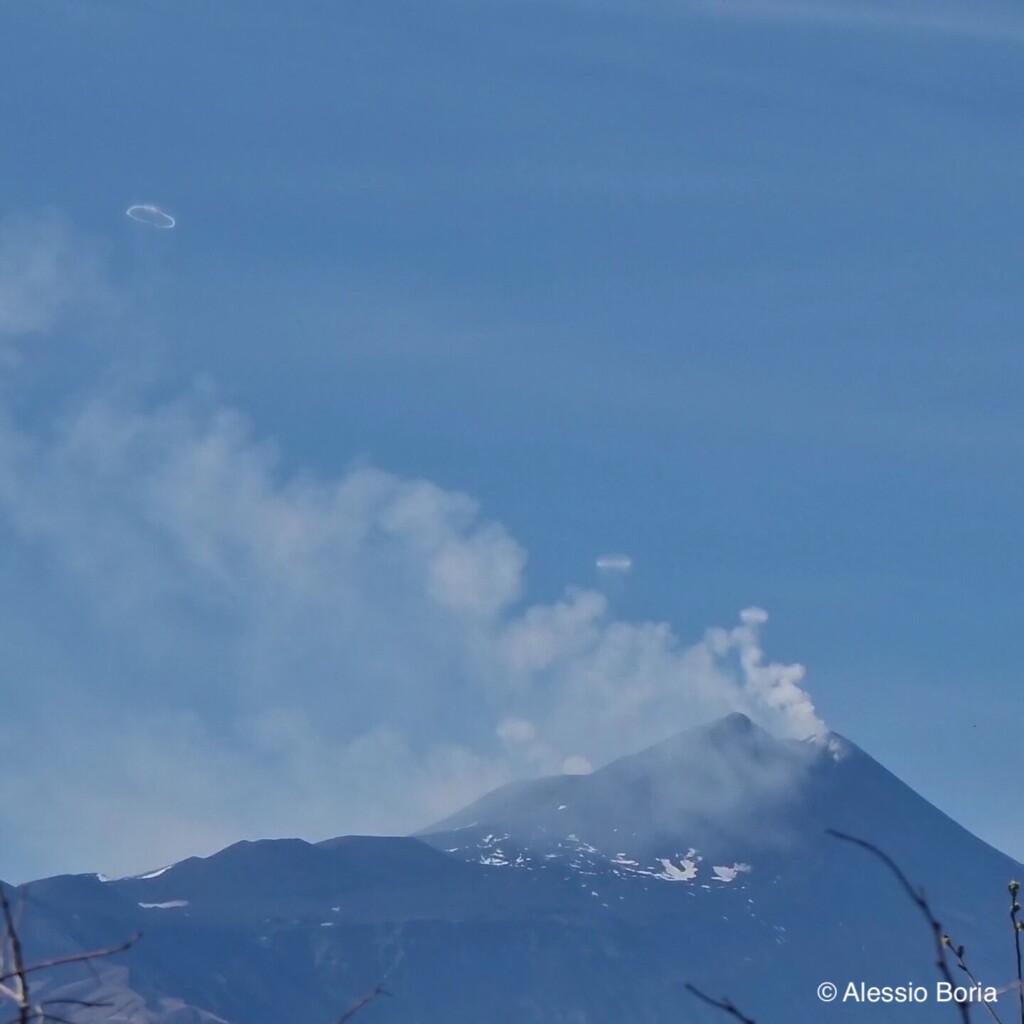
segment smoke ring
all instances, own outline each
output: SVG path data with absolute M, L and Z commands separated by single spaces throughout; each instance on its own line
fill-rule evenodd
M 125 211 L 128 217 L 140 223 L 164 230 L 174 228 L 176 224 L 176 218 L 164 211 L 154 204 L 133 204 Z

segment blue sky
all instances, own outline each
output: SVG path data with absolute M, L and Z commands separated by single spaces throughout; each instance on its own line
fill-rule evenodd
M 1016 645 L 1024 531 L 1020 166 L 1024 17 L 998 3 L 510 2 L 222 4 L 11 1 L 0 4 L 0 63 L 7 159 L 0 161 L 0 640 L 6 650 L 1 878 L 66 869 L 128 871 L 248 835 L 416 828 L 486 785 L 583 757 L 595 763 L 739 705 L 786 731 L 808 725 L 802 685 L 824 723 L 850 737 L 981 836 L 1024 858 L 1024 828 L 1012 810 L 1024 700 Z M 178 220 L 161 232 L 123 216 L 137 202 L 158 203 Z M 608 550 L 629 553 L 634 571 L 609 581 L 593 565 Z M 765 690 L 785 694 L 794 715 L 765 712 Z M 742 660 L 764 644 L 767 681 Z M 766 608 L 771 621 L 738 623 L 748 607 Z

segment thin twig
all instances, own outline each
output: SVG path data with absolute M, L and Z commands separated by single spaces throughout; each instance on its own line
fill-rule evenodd
M 350 1020 L 368 1004 L 380 996 L 390 996 L 390 993 L 384 988 L 382 983 L 378 983 L 371 991 L 359 999 L 351 1006 L 346 1010 L 338 1020 L 337 1024 L 343 1024 Z
M 0 886 L 0 905 L 2 909 L 7 938 L 10 945 L 14 971 L 9 977 L 16 981 L 15 993 L 18 1006 L 18 1024 L 28 1024 L 32 1015 L 21 940 L 15 923 L 13 911 L 5 889 Z M 10 980 L 5 977 L 3 981 Z
M 112 1008 L 117 1004 L 107 1001 L 101 1001 L 85 1000 L 69 998 L 51 998 L 40 1002 L 37 1006 L 42 1007 L 54 1005 L 72 1005 L 81 1008 Z
M 74 963 L 86 962 L 111 956 L 126 950 L 142 939 L 142 933 L 136 933 L 127 940 L 119 945 L 90 951 L 83 953 L 53 958 L 37 962 L 24 967 L 21 973 L 25 975 L 42 970 Z M 16 976 L 15 971 L 0 976 L 0 985 Z
M 30 995 L 29 975 L 42 970 L 75 963 L 85 963 L 92 967 L 92 961 L 111 956 L 127 949 L 142 937 L 139 933 L 117 946 L 57 957 L 26 964 L 18 926 L 24 906 L 25 892 L 21 889 L 17 913 L 13 910 L 5 888 L 0 884 L 0 910 L 2 914 L 4 930 L 0 948 L 0 996 L 14 1002 L 17 1008 L 17 1015 L 5 1024 L 29 1024 L 33 1021 L 55 1024 L 74 1024 L 47 1008 L 60 1005 L 88 1008 L 111 1007 L 111 1003 L 70 998 L 55 998 L 33 1005 Z M 10 948 L 10 969 L 5 969 L 6 951 Z
M 955 944 L 948 934 L 943 934 L 943 943 L 952 953 L 960 970 L 964 972 L 977 988 L 982 984 L 966 963 L 964 946 Z M 1002 1024 L 1001 1020 L 990 1003 L 986 999 L 983 1004 L 990 1015 L 997 1024 Z
M 952 989 L 957 988 L 946 958 L 946 945 L 943 940 L 944 931 L 922 890 L 914 887 L 895 861 L 886 853 L 869 841 L 830 828 L 825 831 L 833 837 L 857 846 L 871 853 L 887 867 L 897 880 L 909 898 L 920 911 L 926 920 L 932 933 L 936 951 L 936 967 Z M 969 1006 L 966 1000 L 955 1000 L 962 1021 L 966 1024 L 970 1022 Z
M 1014 880 L 1009 883 L 1008 887 L 1011 898 L 1010 917 L 1014 932 L 1018 995 L 1020 1024 L 1024 1024 L 1024 971 L 1022 971 L 1022 954 L 1021 935 L 1024 930 L 1024 923 L 1018 917 L 1021 907 L 1017 898 L 1020 888 L 1020 884 Z
M 708 995 L 689 982 L 684 987 L 693 995 L 704 1002 L 727 1013 L 743 1024 L 756 1024 L 753 1020 L 742 1013 L 734 1003 L 726 997 L 716 999 Z

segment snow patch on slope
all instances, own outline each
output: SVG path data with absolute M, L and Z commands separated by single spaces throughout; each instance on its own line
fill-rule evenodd
M 692 883 L 699 881 L 723 884 L 735 882 L 739 876 L 753 870 L 749 864 L 738 862 L 711 867 L 710 872 L 702 867 L 703 856 L 694 848 L 657 856 L 648 864 L 622 851 L 610 856 L 574 833 L 546 842 L 540 851 L 518 846 L 508 834 L 488 832 L 467 846 L 446 847 L 445 852 L 490 867 L 515 867 L 529 870 L 562 867 L 579 876 L 589 877 L 609 875 L 622 879 L 652 879 L 660 881 Z
M 168 865 L 157 869 L 134 877 L 140 880 L 147 880 L 156 878 L 160 876 L 170 869 L 174 865 Z
M 735 863 L 730 866 L 714 866 L 712 869 L 715 876 L 715 880 L 728 883 L 734 881 L 739 874 L 744 873 L 748 873 L 752 870 L 750 865 L 742 863 Z

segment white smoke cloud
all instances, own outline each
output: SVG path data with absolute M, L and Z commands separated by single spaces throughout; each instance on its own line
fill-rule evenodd
M 596 567 L 599 571 L 613 573 L 627 573 L 631 571 L 634 563 L 632 557 L 624 554 L 606 554 L 598 557 L 595 561 Z
M 206 395 L 157 408 L 132 407 L 122 398 L 95 399 L 64 419 L 52 437 L 32 436 L 9 422 L 0 433 L 0 515 L 14 541 L 32 553 L 38 573 L 52 581 L 50 615 L 59 609 L 64 635 L 82 637 L 83 652 L 51 677 L 32 679 L 39 712 L 29 728 L 8 718 L 2 726 L 5 828 L 32 840 L 34 854 L 44 859 L 57 800 L 65 850 L 79 868 L 86 854 L 106 870 L 128 870 L 214 846 L 242 835 L 410 830 L 519 772 L 580 772 L 718 714 L 741 709 L 780 734 L 802 737 L 823 732 L 796 666 L 766 662 L 759 640 L 766 613 L 747 609 L 736 628 L 711 630 L 695 645 L 684 645 L 667 623 L 616 621 L 601 594 L 572 588 L 556 603 L 523 606 L 525 553 L 500 525 L 483 521 L 473 500 L 428 483 L 361 467 L 333 480 L 282 474 L 273 448 L 256 440 L 242 417 Z M 23 739 L 60 751 L 54 763 L 40 768 Z M 117 820 L 118 852 L 104 837 Z
M 514 776 L 582 771 L 730 711 L 741 710 L 781 735 L 804 737 L 825 731 L 802 685 L 803 668 L 766 662 L 759 639 L 766 615 L 751 608 L 734 628 L 711 630 L 695 644 L 685 644 L 669 624 L 615 619 L 604 595 L 572 586 L 555 603 L 526 602 L 526 552 L 499 523 L 487 521 L 469 496 L 365 466 L 329 478 L 284 470 L 274 446 L 207 388 L 159 405 L 115 390 L 54 410 L 45 429 L 0 404 L 0 622 L 8 712 L 0 720 L 0 872 L 9 879 L 61 870 L 133 871 L 220 847 L 240 837 L 412 831 Z M 87 283 L 89 261 L 53 226 L 0 235 L 0 330 L 45 331 Z
M 580 775 L 588 774 L 593 771 L 593 767 L 589 761 L 584 757 L 578 755 L 574 755 L 565 759 L 560 767 L 563 774 Z

